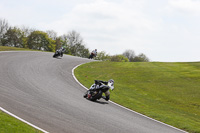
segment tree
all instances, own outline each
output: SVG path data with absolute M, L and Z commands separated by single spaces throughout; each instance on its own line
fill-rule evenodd
M 139 54 L 139 55 L 134 57 L 133 62 L 149 62 L 149 60 L 147 56 L 144 54 L 143 53 Z
M 4 19 L 0 19 L 0 46 L 3 45 L 4 37 L 4 36 L 7 31 L 9 27 L 9 26 L 8 22 Z
M 68 44 L 67 35 L 65 34 L 59 37 L 61 41 L 61 46 L 59 47 L 64 46 L 66 50 L 65 51 L 66 54 L 71 54 L 70 48 Z M 60 46 L 56 47 L 56 49 L 60 48 L 58 47 Z
M 110 61 L 117 62 L 128 62 L 129 61 L 128 58 L 122 55 L 114 55 L 113 57 L 112 55 Z
M 67 38 L 69 46 L 71 47 L 77 44 L 82 44 L 83 42 L 83 40 L 81 36 L 79 35 L 81 34 L 73 30 L 72 31 L 68 33 Z
M 110 60 L 110 56 L 108 54 L 107 55 L 105 51 L 100 51 L 102 52 L 98 52 L 97 57 L 94 58 L 97 60 L 102 60 L 103 61 Z
M 57 33 L 55 31 L 51 30 L 47 30 L 46 33 L 48 34 L 49 38 L 53 39 L 51 40 L 56 40 L 57 38 Z
M 3 44 L 3 46 L 19 47 L 23 47 L 22 42 L 23 35 L 22 34 L 21 30 L 19 28 L 15 27 L 12 28 L 11 26 L 4 35 L 4 41 L 2 42 Z
M 22 37 L 22 47 L 24 48 L 28 48 L 27 42 L 29 34 L 30 35 L 34 30 L 35 32 L 35 30 L 28 27 L 23 26 L 19 29 L 21 29 Z
M 88 57 L 89 55 L 89 51 L 85 46 L 83 43 L 83 40 L 79 33 L 73 30 L 74 31 L 69 32 L 67 36 L 68 46 L 69 44 L 69 50 L 71 51 L 69 51 L 71 55 L 83 57 Z
M 20 28 L 24 36 L 24 37 L 28 37 L 33 31 L 36 31 L 36 29 L 30 28 L 25 26 L 21 26 Z
M 78 55 L 75 56 L 77 56 L 85 58 L 88 58 L 89 56 L 89 49 L 84 46 L 86 45 L 80 45 L 78 48 L 78 52 L 77 50 Z
M 129 62 L 133 62 L 133 60 L 135 56 L 135 52 L 132 50 L 127 50 L 121 55 L 123 55 L 129 59 Z
M 56 37 L 55 44 L 56 46 L 55 47 L 56 49 L 55 50 L 59 49 L 62 45 L 61 42 L 61 38 L 59 36 L 57 39 Z
M 55 41 L 48 37 L 47 33 L 40 31 L 33 31 L 28 37 L 28 42 L 27 40 L 28 46 L 28 48 L 31 49 L 41 50 L 48 51 L 53 51 L 55 48 Z
M 85 46 L 78 43 L 70 47 L 70 52 L 71 50 L 72 55 L 82 57 L 89 57 L 89 51 L 86 47 L 85 49 Z

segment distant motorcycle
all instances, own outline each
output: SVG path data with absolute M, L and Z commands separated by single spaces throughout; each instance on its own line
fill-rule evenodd
M 58 56 L 63 57 L 63 52 L 64 54 L 65 50 L 62 46 L 60 49 L 56 50 L 55 55 L 54 53 L 53 58 L 57 58 Z
M 100 87 L 95 87 L 98 85 L 94 84 L 92 85 L 89 90 L 87 90 L 83 97 L 89 100 L 94 101 L 98 100 L 102 98 L 105 99 L 105 96 L 101 95 L 106 92 L 110 89 L 113 90 L 114 88 L 113 83 L 109 83 L 109 81 L 107 85 L 103 85 Z
M 95 54 L 91 53 L 89 57 L 89 59 L 93 59 L 95 56 Z
M 97 56 L 97 49 L 96 49 L 92 51 L 89 57 L 89 59 L 92 59 Z

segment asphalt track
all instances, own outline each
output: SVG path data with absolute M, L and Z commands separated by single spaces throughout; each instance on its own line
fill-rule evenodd
M 72 75 L 72 69 L 79 64 L 90 62 L 91 60 L 82 58 L 65 55 L 62 59 L 58 59 L 52 58 L 53 53 L 43 52 L 0 52 L 0 106 L 8 111 L 29 122 L 49 132 L 56 133 L 183 133 L 183 131 L 166 125 L 120 107 L 112 103 L 101 100 L 98 102 L 92 102 L 83 98 L 84 88 L 79 85 L 74 79 Z

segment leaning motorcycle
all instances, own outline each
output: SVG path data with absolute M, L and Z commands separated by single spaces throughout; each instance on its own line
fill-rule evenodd
M 95 58 L 95 56 L 92 52 L 89 57 L 89 59 L 93 59 L 94 56 Z
M 108 83 L 108 85 L 103 85 L 102 87 L 98 88 L 95 87 L 98 85 L 94 84 L 92 85 L 89 90 L 87 90 L 83 97 L 89 100 L 94 101 L 101 99 L 101 98 L 105 96 L 102 96 L 103 92 L 105 92 L 109 90 L 109 89 L 113 90 L 114 88 L 113 84 Z
M 60 56 L 61 57 L 63 57 L 63 54 L 65 50 L 66 49 L 63 48 L 56 50 L 55 55 L 54 53 L 53 58 L 56 58 Z
M 101 99 L 102 95 L 102 91 L 100 90 L 86 90 L 88 91 L 84 94 L 84 98 L 85 98 L 92 101 L 96 101 L 98 98 L 98 100 Z
M 96 57 L 96 54 L 92 52 L 89 57 L 89 59 L 94 59 L 92 58 Z

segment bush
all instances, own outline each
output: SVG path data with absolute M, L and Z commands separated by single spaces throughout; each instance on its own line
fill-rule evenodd
M 145 55 L 142 53 L 140 54 L 139 55 L 134 57 L 132 61 L 133 62 L 149 62 L 149 60 L 146 55 Z
M 126 57 L 122 55 L 113 55 L 115 56 L 111 56 L 110 61 L 115 62 L 129 62 L 129 59 Z
M 93 59 L 98 60 L 106 61 L 110 60 L 110 56 L 108 54 L 107 55 L 105 51 L 102 51 L 100 52 L 96 55 L 98 56 Z

